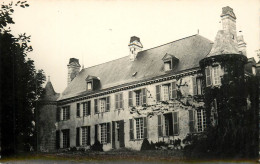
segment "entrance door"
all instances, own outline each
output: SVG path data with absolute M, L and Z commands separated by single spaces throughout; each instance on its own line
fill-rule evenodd
M 112 137 L 112 147 L 116 149 L 120 148 L 121 147 L 125 147 L 124 134 L 124 120 L 122 120 L 118 121 L 112 122 L 112 128 L 113 132 Z

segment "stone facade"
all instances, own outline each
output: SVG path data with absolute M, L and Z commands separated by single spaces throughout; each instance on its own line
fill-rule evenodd
M 178 139 L 183 140 L 189 133 L 199 133 L 204 131 L 207 126 L 207 119 L 211 119 L 211 117 L 206 117 L 205 105 L 203 97 L 208 78 L 213 81 L 212 85 L 221 85 L 221 78 L 225 72 L 223 67 L 215 70 L 216 66 L 222 64 L 217 61 L 211 60 L 211 63 L 204 63 L 205 67 L 199 68 L 199 62 L 211 58 L 223 52 L 227 54 L 240 54 L 238 48 L 236 32 L 236 18 L 231 7 L 225 7 L 222 11 L 222 16 L 223 30 L 218 32 L 216 39 L 212 48 L 212 42 L 202 37 L 197 35 L 185 38 L 154 48 L 142 51 L 142 45 L 138 37 L 131 37 L 129 46 L 130 55 L 111 64 L 107 63 L 95 67 L 83 69 L 79 72 L 80 66 L 77 59 L 70 60 L 68 67 L 68 86 L 60 96 L 47 101 L 48 95 L 41 100 L 46 104 L 40 107 L 39 128 L 39 139 L 42 150 L 53 150 L 55 145 L 55 149 L 71 147 L 88 147 L 94 144 L 97 140 L 101 142 L 105 151 L 124 147 L 137 150 L 140 150 L 142 143 L 145 138 L 154 143 L 162 141 L 171 144 Z M 246 50 L 244 45 L 242 58 L 246 60 Z M 126 73 L 117 77 L 117 71 L 125 72 Z M 253 72 L 244 72 L 249 76 L 253 76 Z M 252 69 L 252 65 L 248 65 L 248 69 Z M 57 95 L 53 90 L 51 95 Z M 207 74 L 207 69 L 210 69 L 209 74 Z M 106 73 L 102 73 L 108 70 L 110 70 Z M 114 75 L 110 73 L 114 71 Z M 52 104 L 45 103 L 52 102 Z

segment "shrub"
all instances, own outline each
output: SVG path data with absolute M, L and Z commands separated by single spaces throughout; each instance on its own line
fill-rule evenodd
M 96 151 L 103 151 L 103 144 L 101 144 L 97 139 L 94 144 L 91 146 L 91 150 Z

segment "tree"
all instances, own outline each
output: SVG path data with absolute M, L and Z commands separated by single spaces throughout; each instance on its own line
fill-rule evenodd
M 14 23 L 12 15 L 16 6 L 24 8 L 29 6 L 26 1 L 22 2 L 18 1 L 16 4 L 10 3 L 1 5 L 0 16 L 0 67 L 1 65 L 0 74 L 0 78 L 1 86 L 0 84 L 1 106 L 1 143 L 2 155 L 11 155 L 19 151 L 29 150 L 27 149 L 35 144 L 35 119 L 34 114 L 36 103 L 43 91 L 42 85 L 46 80 L 43 70 L 36 70 L 35 68 L 34 61 L 27 57 L 27 54 L 33 50 L 29 44 L 30 42 L 30 36 L 28 36 L 24 33 L 16 37 L 11 32 L 9 25 Z

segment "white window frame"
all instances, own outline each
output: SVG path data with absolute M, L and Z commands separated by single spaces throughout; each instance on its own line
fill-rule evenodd
M 135 105 L 137 106 L 141 106 L 142 104 L 142 100 L 141 89 L 137 90 L 134 91 L 135 95 Z
M 99 112 L 101 113 L 106 112 L 106 98 L 103 98 L 99 99 L 99 108 L 100 106 Z
M 89 136 L 88 132 L 88 128 L 90 127 L 86 126 L 85 127 L 81 127 L 81 137 L 82 145 L 87 145 L 88 143 L 88 134 Z
M 142 118 L 135 118 L 135 138 L 138 139 L 143 139 L 144 137 L 144 119 Z
M 100 124 L 100 140 L 101 144 L 103 144 L 107 143 L 107 123 L 102 123 L 104 124 Z
M 68 137 L 69 139 L 68 135 L 70 135 L 69 132 L 69 130 L 65 129 L 67 130 L 62 130 L 62 144 L 63 148 L 67 148 L 68 146 L 68 141 L 69 143 Z M 65 132 L 65 133 L 64 134 L 64 132 Z
M 170 97 L 171 93 L 171 84 L 169 83 L 165 84 L 162 84 L 161 87 L 161 96 L 163 101 L 167 101 L 171 99 L 171 95 Z
M 206 128 L 206 110 L 204 109 L 201 109 L 197 110 L 197 131 L 199 132 L 203 132 Z
M 69 118 L 69 109 L 70 111 L 69 106 L 65 106 L 63 107 L 62 108 L 62 120 L 68 120 Z
M 164 64 L 164 69 L 165 71 L 169 71 L 172 70 L 172 61 L 168 60 L 169 61 L 165 61 Z
M 221 71 L 221 70 L 220 66 L 215 66 L 211 68 L 211 72 L 213 85 L 220 85 L 221 81 L 220 75 Z
M 87 82 L 87 90 L 92 90 L 93 87 L 92 82 Z

